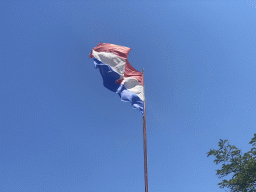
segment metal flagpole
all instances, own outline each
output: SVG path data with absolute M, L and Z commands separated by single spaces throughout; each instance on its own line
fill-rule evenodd
M 144 171 L 145 187 L 145 192 L 148 192 L 148 180 L 147 163 L 147 144 L 146 127 L 146 111 L 145 92 L 144 75 L 144 68 L 142 68 L 143 77 L 143 81 L 144 97 L 144 108 L 143 125 L 143 138 L 144 154 Z

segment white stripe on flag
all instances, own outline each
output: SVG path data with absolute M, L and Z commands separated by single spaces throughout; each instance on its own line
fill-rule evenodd
M 124 85 L 126 89 L 134 93 L 139 96 L 139 97 L 143 102 L 144 100 L 144 92 L 143 87 L 138 81 L 138 80 L 132 77 L 127 77 L 129 78 L 123 78 L 125 79 L 124 81 Z
M 113 53 L 101 52 L 97 52 L 93 50 L 92 51 L 92 55 L 97 59 L 105 64 L 107 64 L 111 66 L 113 70 L 119 74 L 119 75 L 124 76 L 125 69 L 125 65 L 126 61 L 123 59 L 119 57 Z

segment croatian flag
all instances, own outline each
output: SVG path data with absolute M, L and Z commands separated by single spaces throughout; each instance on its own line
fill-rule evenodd
M 143 78 L 143 74 L 135 69 L 131 66 L 127 59 L 129 52 L 131 48 L 126 47 L 108 43 L 101 43 L 94 47 L 88 57 L 93 58 L 96 70 L 98 68 L 100 72 L 103 79 L 103 85 L 108 89 L 116 93 L 121 97 L 121 101 L 130 102 L 133 108 L 139 110 L 144 117 L 144 103 L 145 97 L 144 99 Z

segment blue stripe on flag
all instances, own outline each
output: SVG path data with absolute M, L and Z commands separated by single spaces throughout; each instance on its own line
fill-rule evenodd
M 121 85 L 118 89 L 117 92 L 121 99 L 121 101 L 130 102 L 131 102 L 132 106 L 132 108 L 137 109 L 140 111 L 143 116 L 144 116 L 144 102 L 134 93 L 128 90 L 123 86 L 125 85 Z
M 95 67 L 96 69 L 99 68 L 99 70 L 103 79 L 103 83 L 104 87 L 105 87 L 110 90 L 114 92 L 116 92 L 120 85 L 121 84 L 117 84 L 114 82 L 120 78 L 120 75 L 114 71 L 113 70 L 108 64 L 105 64 L 95 58 L 93 58 Z

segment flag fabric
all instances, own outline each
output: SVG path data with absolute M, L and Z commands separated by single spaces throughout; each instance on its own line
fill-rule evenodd
M 145 98 L 144 97 L 143 78 L 143 74 L 132 67 L 128 60 L 127 60 L 129 52 L 132 49 L 127 47 L 108 43 L 101 43 L 94 47 L 89 55 L 90 58 L 93 58 L 95 67 L 97 70 L 98 68 L 103 79 L 103 85 L 108 89 L 116 93 L 121 97 L 121 101 L 130 102 L 133 108 L 139 110 L 144 117 L 144 102 Z

